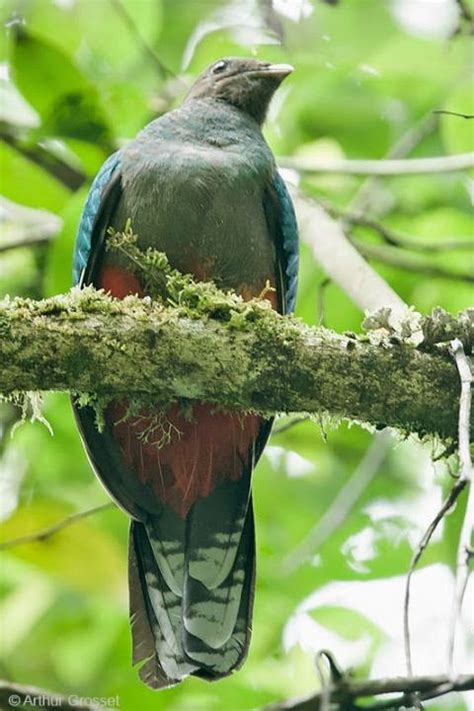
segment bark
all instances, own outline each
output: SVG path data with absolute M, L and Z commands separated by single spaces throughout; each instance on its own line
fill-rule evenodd
M 277 315 L 266 302 L 241 302 L 237 297 L 214 292 L 213 299 L 202 305 L 207 285 L 195 285 L 201 301 L 192 290 L 187 302 L 166 307 L 150 300 L 130 296 L 120 302 L 90 288 L 38 302 L 17 299 L 0 303 L 0 392 L 40 390 L 70 390 L 104 396 L 135 396 L 160 405 L 179 398 L 205 400 L 227 408 L 265 413 L 292 412 L 327 413 L 381 427 L 392 426 L 407 432 L 456 438 L 460 385 L 456 366 L 447 352 L 439 351 L 434 345 L 428 353 L 395 339 L 386 339 L 379 344 L 307 326 L 294 319 Z M 458 334 L 466 341 L 466 318 Z M 426 324 L 425 332 L 436 332 L 436 325 Z M 448 335 L 457 330 L 452 319 Z M 436 340 L 444 340 L 439 332 Z
M 367 707 L 371 709 L 385 709 L 393 711 L 399 708 L 416 708 L 410 695 L 417 694 L 418 701 L 437 697 L 454 692 L 470 690 L 474 689 L 474 675 L 466 674 L 456 677 L 442 676 L 434 677 L 399 677 L 360 681 L 343 678 L 340 682 L 330 688 L 331 708 L 342 709 L 356 708 L 352 703 L 354 699 L 372 697 L 399 692 L 403 694 L 401 698 L 393 698 L 386 702 L 376 702 Z M 267 706 L 264 711 L 317 711 L 323 707 L 323 693 L 318 693 L 299 699 L 291 699 Z

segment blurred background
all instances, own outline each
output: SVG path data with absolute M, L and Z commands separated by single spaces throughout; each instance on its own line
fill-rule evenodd
M 153 118 L 178 105 L 196 74 L 222 55 L 246 55 L 294 65 L 295 71 L 275 97 L 264 133 L 277 157 L 363 158 L 443 156 L 473 150 L 473 121 L 437 110 L 473 115 L 471 2 L 449 0 L 127 0 L 1 0 L 0 15 L 3 25 L 0 71 L 0 293 L 42 298 L 70 287 L 72 246 L 80 213 L 91 180 L 105 158 Z M 256 709 L 272 701 L 315 690 L 319 686 L 313 658 L 319 649 L 330 648 L 341 667 L 352 667 L 355 677 L 404 675 L 402 612 L 404 582 L 415 547 L 451 484 L 456 461 L 432 463 L 439 446 L 375 435 L 357 424 L 337 424 L 324 415 L 309 422 L 281 419 L 254 476 L 258 563 L 253 639 L 248 660 L 241 671 L 214 686 L 195 679 L 157 695 L 142 685 L 132 667 L 127 607 L 126 516 L 114 507 L 94 512 L 44 540 L 7 548 L 1 562 L 0 609 L 3 648 L 0 677 L 80 696 L 120 696 L 122 710 Z M 299 176 L 291 169 L 284 174 L 338 216 L 353 243 L 402 298 L 424 314 L 439 305 L 454 313 L 473 304 L 472 181 L 467 171 L 370 179 L 348 173 Z M 14 428 L 20 413 L 10 404 L 0 405 L 0 486 L 3 541 L 39 531 L 65 517 L 107 503 L 107 497 L 94 478 L 76 432 L 67 394 L 55 393 L 44 397 L 43 415 L 49 426 L 37 421 Z M 411 614 L 414 673 L 445 674 L 455 554 L 463 512 L 461 505 L 444 520 L 414 575 Z M 362 314 L 326 276 L 303 241 L 298 315 L 309 324 L 322 324 L 337 331 L 360 331 Z M 474 642 L 467 603 L 457 639 L 455 659 L 460 672 L 472 669 Z M 427 708 L 467 709 L 471 700 L 461 694 L 429 704 Z

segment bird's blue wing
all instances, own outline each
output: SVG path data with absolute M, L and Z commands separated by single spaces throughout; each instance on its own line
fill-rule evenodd
M 292 313 L 295 307 L 297 286 L 299 255 L 298 229 L 293 204 L 287 188 L 280 174 L 275 170 L 272 180 L 271 185 L 266 194 L 264 207 L 270 232 L 276 244 L 278 257 L 282 272 L 282 285 L 283 295 L 282 312 L 287 313 Z
M 285 270 L 286 292 L 286 313 L 292 313 L 295 307 L 297 287 L 299 258 L 299 249 L 298 230 L 295 212 L 293 204 L 287 188 L 280 174 L 276 172 L 274 180 L 274 185 L 280 204 L 281 209 L 280 218 L 280 226 L 283 251 L 286 258 Z
M 120 152 L 116 152 L 106 160 L 93 182 L 83 209 L 76 238 L 73 260 L 73 285 L 81 283 L 81 278 L 88 263 L 93 247 L 93 236 L 96 229 L 97 222 L 102 210 L 104 199 L 110 188 L 119 176 Z

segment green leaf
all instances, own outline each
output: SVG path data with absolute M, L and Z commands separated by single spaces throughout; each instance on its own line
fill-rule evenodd
M 56 213 L 61 211 L 70 194 L 69 190 L 39 166 L 23 156 L 14 148 L 0 141 L 1 189 L 4 196 L 16 202 L 30 207 L 46 209 Z M 8 180 L 3 179 L 8 175 Z
M 82 519 L 71 525 L 64 528 L 45 540 L 20 545 L 8 550 L 9 554 L 31 563 L 39 569 L 75 590 L 96 591 L 105 591 L 112 596 L 119 595 L 125 582 L 125 568 L 124 559 L 125 553 L 111 535 L 101 529 L 90 520 Z M 71 509 L 52 500 L 37 500 L 29 505 L 18 509 L 12 517 L 2 524 L 2 541 L 10 540 L 18 537 L 37 533 L 45 528 L 62 520 L 71 513 Z
M 359 612 L 345 607 L 323 605 L 311 611 L 311 616 L 317 621 L 332 630 L 345 639 L 350 640 L 356 640 L 364 636 L 369 635 L 372 639 L 375 647 L 383 640 L 384 635 L 380 628 Z
M 42 118 L 41 131 L 47 134 L 92 141 L 110 149 L 112 137 L 96 88 L 64 53 L 53 45 L 32 34 L 24 28 L 17 28 L 12 47 L 11 60 L 14 81 L 25 98 L 36 110 Z

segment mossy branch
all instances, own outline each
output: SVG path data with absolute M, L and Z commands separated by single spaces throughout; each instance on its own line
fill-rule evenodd
M 441 343 L 457 335 L 469 350 L 472 344 L 472 311 L 455 318 L 438 310 L 432 317 L 423 319 L 417 314 L 409 314 L 403 323 L 390 324 L 390 312 L 381 311 L 368 322 L 369 336 L 340 335 L 322 328 L 309 328 L 296 319 L 277 315 L 266 300 L 244 301 L 234 293 L 224 293 L 212 284 L 195 283 L 191 277 L 172 270 L 163 255 L 153 251 L 139 252 L 131 231 L 109 241 L 113 249 L 120 249 L 132 260 L 156 298 L 131 296 L 119 301 L 89 287 L 40 301 L 7 299 L 0 303 L 0 392 L 43 390 L 65 390 L 96 394 L 102 398 L 126 396 L 158 405 L 179 399 L 197 399 L 212 402 L 222 407 L 262 413 L 291 412 L 327 412 L 332 415 L 362 421 L 379 427 L 390 426 L 421 435 L 436 434 L 443 438 L 456 437 L 459 394 L 459 378 L 454 364 Z

